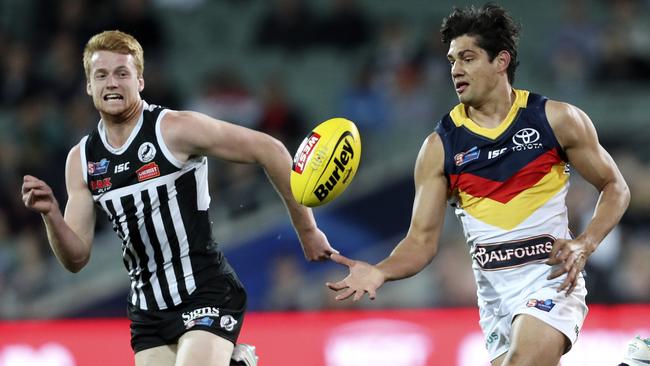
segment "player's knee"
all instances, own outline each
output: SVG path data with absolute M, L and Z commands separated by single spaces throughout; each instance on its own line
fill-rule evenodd
M 537 364 L 536 361 L 531 359 L 530 353 L 525 352 L 518 348 L 511 348 L 509 351 L 507 356 L 502 366 L 525 366 Z
M 507 356 L 502 366 L 516 366 L 525 365 L 525 353 L 515 348 L 511 348 L 509 351 Z
M 511 348 L 508 352 L 507 356 L 504 362 L 501 366 L 519 366 L 542 365 L 558 365 L 560 356 L 556 357 L 550 354 L 546 354 L 542 356 L 533 352 L 526 352 L 525 350 L 517 348 Z

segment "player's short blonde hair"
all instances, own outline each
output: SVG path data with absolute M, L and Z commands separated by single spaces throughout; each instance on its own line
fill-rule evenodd
M 86 44 L 83 55 L 83 61 L 86 77 L 89 78 L 91 66 L 90 61 L 94 52 L 99 51 L 110 51 L 125 54 L 129 54 L 133 56 L 134 61 L 139 77 L 143 76 L 144 66 L 144 54 L 143 49 L 139 42 L 132 36 L 126 33 L 116 30 L 110 30 L 94 35 Z

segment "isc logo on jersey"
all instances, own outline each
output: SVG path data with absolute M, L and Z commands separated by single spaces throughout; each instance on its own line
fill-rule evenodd
M 359 133 L 354 123 L 344 118 L 332 118 L 318 125 L 303 141 L 295 155 L 290 179 L 292 193 L 297 202 L 306 206 L 313 207 L 322 205 L 336 198 L 348 187 L 358 168 L 361 154 L 361 146 Z

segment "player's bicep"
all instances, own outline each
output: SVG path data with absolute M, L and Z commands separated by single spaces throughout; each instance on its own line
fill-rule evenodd
M 189 156 L 198 155 L 206 155 L 229 161 L 245 163 L 256 162 L 260 154 L 259 151 L 265 147 L 264 140 L 265 134 L 228 122 L 215 119 L 200 113 L 188 111 L 176 112 L 168 112 L 163 121 L 162 129 L 163 137 L 169 148 L 179 160 L 186 160 Z
M 613 159 L 610 155 L 600 144 L 592 148 L 577 148 L 567 152 L 568 159 L 578 173 L 600 191 L 606 185 L 611 182 L 618 180 L 621 174 L 616 165 Z
M 95 208 L 91 193 L 87 186 L 83 177 L 83 173 L 80 157 L 80 148 L 78 144 L 70 152 L 66 164 L 66 186 L 68 197 L 65 209 L 64 217 L 67 224 L 88 247 L 93 241 L 95 225 Z
M 578 173 L 599 190 L 607 184 L 620 178 L 620 173 L 614 161 L 608 152 L 600 145 L 595 127 L 589 117 L 582 111 L 576 107 L 567 104 L 554 102 L 556 104 L 551 106 L 551 112 L 548 117 L 554 129 L 555 134 L 563 148 L 570 163 Z
M 444 175 L 444 150 L 438 134 L 433 134 L 427 138 L 420 151 L 416 164 L 414 177 L 415 185 L 415 195 L 411 223 L 408 234 L 408 238 L 423 246 L 433 255 L 437 250 L 439 236 L 443 225 L 447 196 L 447 181 Z

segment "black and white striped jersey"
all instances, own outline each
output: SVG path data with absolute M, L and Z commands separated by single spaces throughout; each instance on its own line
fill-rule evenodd
M 174 157 L 163 140 L 159 124 L 168 109 L 144 103 L 143 113 L 127 141 L 122 147 L 114 148 L 108 144 L 102 120 L 93 132 L 83 138 L 80 143 L 81 162 L 85 180 L 96 204 L 104 210 L 121 240 L 123 261 L 131 280 L 129 302 L 143 310 L 160 310 L 170 308 L 181 303 L 203 283 L 221 274 L 232 271 L 212 238 L 208 208 L 210 201 L 208 189 L 207 158 L 202 156 L 192 158 L 186 162 L 181 162 Z

